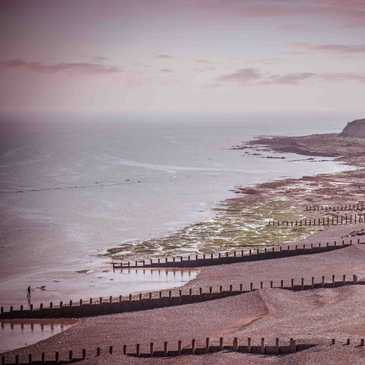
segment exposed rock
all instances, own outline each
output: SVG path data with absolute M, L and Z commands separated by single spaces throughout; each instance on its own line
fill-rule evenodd
M 341 138 L 342 137 L 365 138 L 365 119 L 359 119 L 348 123 L 341 133 L 340 134 Z

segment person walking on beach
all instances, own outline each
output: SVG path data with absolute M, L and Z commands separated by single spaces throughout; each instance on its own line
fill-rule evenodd
M 28 286 L 27 291 L 27 300 L 29 305 L 31 305 L 31 286 Z

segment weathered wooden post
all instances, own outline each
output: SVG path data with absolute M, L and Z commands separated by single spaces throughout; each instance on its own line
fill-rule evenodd
M 195 354 L 196 349 L 195 345 L 196 347 L 196 343 L 195 339 L 192 339 L 192 345 L 191 343 L 192 350 L 192 354 Z
M 206 339 L 206 347 L 205 348 L 206 352 L 209 352 L 210 343 L 210 339 L 208 336 Z
M 178 342 L 178 354 L 181 355 L 182 351 L 182 342 L 180 339 Z
M 222 351 L 223 349 L 223 337 L 220 337 L 219 342 L 219 350 Z
M 233 351 L 237 351 L 238 349 L 238 338 L 236 337 L 234 337 L 233 342 L 233 347 L 232 345 Z
M 153 357 L 154 351 L 154 344 L 152 341 L 150 344 L 150 356 Z
M 294 339 L 292 337 L 290 340 L 290 352 L 294 352 L 292 353 L 296 352 L 296 343 Z
M 136 344 L 136 356 L 139 357 L 140 355 L 140 344 Z
M 265 353 L 265 339 L 263 338 L 261 338 L 260 352 L 263 354 Z
M 247 342 L 247 352 L 250 353 L 251 353 L 252 349 L 251 343 L 251 339 L 252 338 L 248 337 Z

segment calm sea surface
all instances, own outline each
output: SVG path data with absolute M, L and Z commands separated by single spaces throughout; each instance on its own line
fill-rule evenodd
M 296 177 L 347 169 L 327 158 L 304 162 L 304 156 L 287 155 L 286 159 L 266 159 L 259 156 L 244 156 L 243 151 L 231 150 L 231 146 L 259 135 L 294 135 L 340 131 L 347 120 L 342 116 L 317 115 L 269 116 L 167 116 L 162 117 L 50 114 L 25 116 L 2 116 L 0 123 L 0 303 L 17 303 L 24 300 L 26 285 L 35 287 L 34 300 L 70 296 L 98 294 L 101 288 L 104 294 L 173 286 L 176 282 L 160 278 L 144 280 L 142 274 L 133 279 L 103 277 L 100 273 L 107 268 L 106 259 L 97 256 L 107 249 L 125 242 L 142 240 L 167 234 L 194 221 L 206 219 L 212 214 L 211 209 L 220 200 L 233 196 L 232 189 L 240 184 L 245 186 L 285 177 Z M 179 284 L 189 280 L 179 277 Z

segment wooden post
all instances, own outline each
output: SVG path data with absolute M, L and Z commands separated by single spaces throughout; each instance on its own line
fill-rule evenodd
M 109 346 L 109 354 L 112 354 L 113 352 L 113 346 Z
M 253 291 L 253 283 L 251 281 L 250 286 L 250 291 Z
M 281 288 L 285 287 L 284 286 L 284 281 L 282 279 L 280 284 Z
M 247 351 L 249 354 L 252 350 L 251 342 L 251 338 L 249 337 L 248 336 L 247 343 Z
M 238 349 L 238 338 L 236 337 L 234 337 L 233 342 L 233 351 L 237 351 Z
M 276 338 L 275 343 L 275 353 L 278 354 L 279 354 L 280 350 L 279 343 L 279 338 Z
M 210 339 L 208 336 L 206 339 L 206 350 L 205 348 L 206 352 L 209 352 Z
M 82 349 L 82 359 L 85 359 L 86 357 L 86 349 Z
M 182 342 L 180 339 L 178 342 L 178 354 L 180 355 L 182 352 Z
M 296 352 L 296 343 L 294 339 L 292 337 L 290 340 L 290 352 Z
M 139 357 L 140 355 L 140 344 L 136 344 L 136 356 Z
M 223 337 L 220 337 L 219 342 L 219 350 L 222 351 L 223 349 Z
M 195 349 L 196 343 L 195 339 L 192 339 L 192 345 L 191 343 L 192 350 L 192 354 L 195 354 L 196 348 Z
M 301 278 L 301 287 L 303 291 L 304 289 L 304 278 Z
M 263 289 L 263 282 L 261 280 L 260 285 L 260 289 Z
M 360 346 L 363 347 L 364 345 L 364 339 L 363 337 L 360 341 Z
M 313 289 L 315 285 L 315 281 L 314 283 L 315 280 L 313 276 L 311 280 L 312 286 Z
M 69 361 L 72 361 L 73 357 L 73 353 L 71 349 L 69 352 Z
M 127 346 L 125 345 L 123 345 L 123 355 L 126 355 L 127 353 Z
M 168 354 L 168 343 L 166 340 L 164 343 L 164 350 L 163 350 L 165 355 L 167 356 Z
M 41 363 L 44 364 L 45 362 L 45 354 L 46 353 L 42 352 L 41 357 Z
M 261 338 L 261 342 L 260 351 L 261 353 L 265 353 L 265 339 L 263 338 Z
M 31 364 L 33 363 L 32 359 L 32 355 L 31 352 L 28 356 L 28 363 Z
M 294 280 L 292 277 L 291 282 L 291 288 L 294 288 Z
M 96 356 L 100 356 L 101 351 L 100 347 L 97 347 L 96 352 Z
M 55 353 L 55 362 L 58 363 L 59 361 L 59 353 L 57 350 Z
M 154 344 L 152 341 L 150 344 L 150 356 L 153 357 L 154 351 Z

